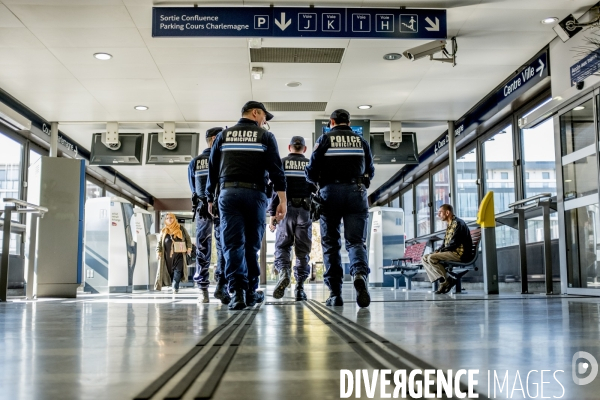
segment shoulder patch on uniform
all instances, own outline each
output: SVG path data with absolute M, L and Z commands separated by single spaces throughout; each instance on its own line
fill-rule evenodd
M 316 143 L 314 146 L 313 151 L 314 151 L 319 147 L 319 143 Z

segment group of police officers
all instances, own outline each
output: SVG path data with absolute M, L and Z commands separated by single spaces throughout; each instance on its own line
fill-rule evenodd
M 291 250 L 293 245 L 296 257 L 294 275 L 296 279 L 295 298 L 300 301 L 307 299 L 303 285 L 310 272 L 309 265 L 312 237 L 312 222 L 318 218 L 320 224 L 325 271 L 324 280 L 330 291 L 326 306 L 343 306 L 341 294 L 344 272 L 341 261 L 341 241 L 340 226 L 344 223 L 344 238 L 350 261 L 350 268 L 358 306 L 368 308 L 370 301 L 367 279 L 369 273 L 366 240 L 368 214 L 367 189 L 375 173 L 369 144 L 350 128 L 350 113 L 342 108 L 331 113 L 329 124 L 330 131 L 319 137 L 309 161 L 304 155 L 307 149 L 303 137 L 294 136 L 289 145 L 289 155 L 281 159 L 275 136 L 264 127 L 273 117 L 259 101 L 249 101 L 242 108 L 242 118 L 233 126 L 228 128 L 214 127 L 206 132 L 207 148 L 189 164 L 189 178 L 196 219 L 196 271 L 194 279 L 202 293 L 201 302 L 208 303 L 209 271 L 213 225 L 216 242 L 217 256 L 215 297 L 232 310 L 240 310 L 264 301 L 264 292 L 257 291 L 260 277 L 258 255 L 265 230 L 265 216 L 268 210 L 270 228 L 276 232 L 275 266 L 280 276 L 273 292 L 273 298 L 282 298 L 291 280 Z

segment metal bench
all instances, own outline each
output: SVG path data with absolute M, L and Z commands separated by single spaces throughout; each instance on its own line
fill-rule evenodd
M 479 255 L 479 244 L 481 240 L 481 229 L 475 229 L 470 231 L 473 244 L 472 250 L 473 254 L 472 259 L 467 262 L 456 262 L 446 261 L 440 262 L 445 268 L 447 274 L 453 277 L 457 282 L 453 290 L 453 293 L 460 293 L 462 290 L 462 277 L 470 271 L 479 269 L 475 265 Z
M 426 243 L 418 243 L 410 246 L 405 249 L 405 257 L 396 259 L 392 259 L 392 265 L 390 266 L 383 267 L 384 275 L 391 276 L 394 280 L 394 285 L 395 289 L 400 289 L 400 278 L 405 277 L 406 285 L 407 290 L 412 290 L 412 278 L 419 273 L 424 272 L 422 265 L 420 263 L 426 248 Z

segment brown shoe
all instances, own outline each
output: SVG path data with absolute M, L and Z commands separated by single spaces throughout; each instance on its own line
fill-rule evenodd
M 438 289 L 439 293 L 437 294 L 445 294 L 449 292 L 455 286 L 457 281 L 453 277 L 449 276 L 448 276 L 445 281 L 443 285 Z
M 451 289 L 453 287 L 456 285 L 456 280 L 450 276 L 447 276 L 444 281 L 439 287 L 435 294 L 444 294 L 448 293 Z

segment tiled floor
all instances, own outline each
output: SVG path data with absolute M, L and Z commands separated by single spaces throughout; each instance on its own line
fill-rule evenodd
M 105 296 L 83 295 L 75 299 L 45 299 L 29 302 L 18 299 L 0 306 L 0 399 L 131 399 L 180 358 L 208 333 L 234 314 L 215 300 L 207 305 L 197 303 L 197 291 L 185 289 L 178 295 L 150 293 Z M 353 300 L 352 290 L 348 287 L 344 290 L 345 306 L 334 310 L 345 317 L 373 331 L 434 366 L 443 369 L 479 369 L 477 391 L 492 398 L 541 398 L 541 370 L 545 370 L 543 397 L 571 399 L 598 399 L 600 376 L 588 386 L 575 385 L 571 375 L 572 356 L 577 351 L 588 351 L 600 361 L 600 298 L 507 294 L 488 297 L 477 293 L 455 296 L 438 296 L 419 291 L 409 293 L 384 289 L 372 289 L 373 302 L 368 309 L 358 309 Z M 349 345 L 304 304 L 276 305 L 266 304 L 261 307 L 213 397 L 219 399 L 336 399 L 340 397 L 340 369 L 366 369 L 370 367 Z M 322 285 L 307 285 L 309 297 L 323 302 L 328 293 Z M 501 383 L 508 371 L 507 384 L 501 394 L 497 383 L 494 397 L 494 370 Z M 183 398 L 193 398 L 195 388 L 204 379 L 202 375 Z M 487 372 L 491 371 L 492 382 L 488 387 Z M 523 388 L 521 392 L 517 372 Z M 267 303 L 275 301 L 268 296 Z

